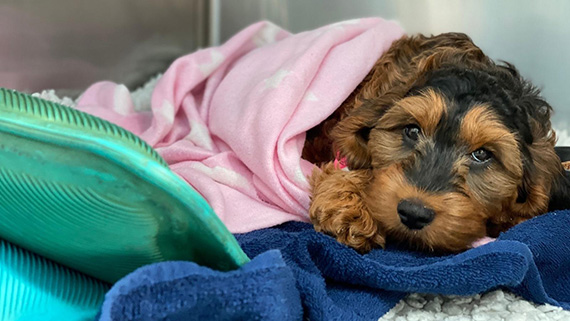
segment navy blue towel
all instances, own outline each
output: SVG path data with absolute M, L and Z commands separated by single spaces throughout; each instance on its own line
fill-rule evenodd
M 301 320 L 305 317 L 311 320 L 377 320 L 409 292 L 466 295 L 480 293 L 499 288 L 505 288 L 529 300 L 540 303 L 547 303 L 570 309 L 570 211 L 560 211 L 541 216 L 518 225 L 501 235 L 498 240 L 457 255 L 433 256 L 390 248 L 386 250 L 375 250 L 366 255 L 361 255 L 331 238 L 313 231 L 309 224 L 293 222 L 270 228 L 236 236 L 245 251 L 253 260 L 237 271 L 222 273 L 187 262 L 165 262 L 141 268 L 117 283 L 107 294 L 100 320 Z

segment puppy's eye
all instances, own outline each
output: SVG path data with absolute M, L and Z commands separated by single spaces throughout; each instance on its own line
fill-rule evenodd
M 421 132 L 421 130 L 417 125 L 411 124 L 404 127 L 403 132 L 404 136 L 409 140 L 413 142 L 417 141 Z
M 473 161 L 477 163 L 484 163 L 489 161 L 493 156 L 493 154 L 489 151 L 485 149 L 481 148 L 477 150 L 473 152 L 472 152 L 470 156 Z

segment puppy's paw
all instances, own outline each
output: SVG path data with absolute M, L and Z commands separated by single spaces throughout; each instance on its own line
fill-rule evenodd
M 314 226 L 317 231 L 330 235 L 336 238 L 339 242 L 347 245 L 362 253 L 369 252 L 371 249 L 385 246 L 385 241 L 384 237 L 378 230 L 375 223 L 370 220 L 368 214 L 358 210 L 347 208 L 328 208 L 330 209 L 317 208 L 315 212 Z
M 339 241 L 361 252 L 367 252 L 376 247 L 385 247 L 385 238 L 377 223 L 370 214 L 361 196 L 363 190 L 370 178 L 370 173 L 365 170 L 346 171 L 335 170 L 333 164 L 327 164 L 319 171 L 315 171 L 311 177 L 312 197 L 309 211 L 312 223 L 317 231 L 333 236 Z

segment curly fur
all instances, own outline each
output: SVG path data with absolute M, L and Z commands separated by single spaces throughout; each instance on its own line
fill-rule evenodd
M 569 185 L 554 147 L 556 137 L 550 125 L 551 108 L 540 96 L 539 91 L 519 75 L 518 71 L 508 63 L 497 64 L 490 59 L 464 34 L 448 33 L 432 37 L 419 35 L 400 39 L 380 58 L 362 82 L 336 111 L 318 126 L 308 131 L 303 153 L 305 159 L 323 165 L 311 175 L 311 197 L 310 216 L 315 228 L 360 251 L 364 252 L 392 241 L 417 249 L 441 252 L 455 252 L 467 249 L 477 239 L 487 235 L 494 236 L 518 223 L 545 212 L 563 206 Z M 432 222 L 420 229 L 411 229 L 404 225 L 398 215 L 398 202 L 410 199 L 416 200 L 436 213 Z M 482 165 L 473 161 L 469 153 L 482 148 L 493 156 L 492 160 Z M 337 151 L 345 157 L 351 171 L 340 171 L 331 164 Z M 412 142 L 402 134 L 402 129 L 411 124 L 421 129 L 421 135 Z

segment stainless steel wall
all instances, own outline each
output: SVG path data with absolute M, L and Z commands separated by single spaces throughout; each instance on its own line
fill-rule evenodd
M 556 109 L 555 122 L 567 122 L 570 118 L 570 90 L 566 87 L 570 80 L 570 1 L 564 0 L 376 0 L 215 0 L 219 6 L 220 42 L 228 39 L 233 33 L 253 22 L 263 19 L 270 20 L 294 32 L 311 29 L 329 23 L 352 18 L 374 16 L 397 20 L 410 33 L 434 34 L 451 31 L 458 31 L 468 33 L 477 44 L 494 59 L 501 59 L 514 63 L 524 75 L 543 88 L 543 94 Z
M 106 79 L 124 83 L 133 89 L 153 75 L 164 70 L 174 58 L 192 51 L 201 46 L 223 42 L 240 29 L 262 19 L 270 20 L 294 32 L 315 28 L 328 23 L 359 17 L 376 16 L 398 20 L 408 32 L 437 33 L 452 31 L 466 32 L 493 58 L 506 60 L 516 64 L 524 75 L 543 88 L 543 93 L 557 111 L 555 122 L 570 120 L 570 96 L 566 87 L 570 73 L 570 63 L 566 60 L 570 55 L 570 0 L 313 0 L 49 0 L 0 0 L 0 86 L 30 91 L 52 88 L 64 94 L 76 94 L 92 82 Z
M 51 88 L 67 94 L 77 93 L 93 82 L 107 79 L 126 84 L 133 89 L 157 73 L 164 71 L 173 59 L 206 44 L 207 32 L 207 0 L 97 0 L 93 1 L 79 0 L 0 0 L 0 86 L 26 91 L 34 91 Z

